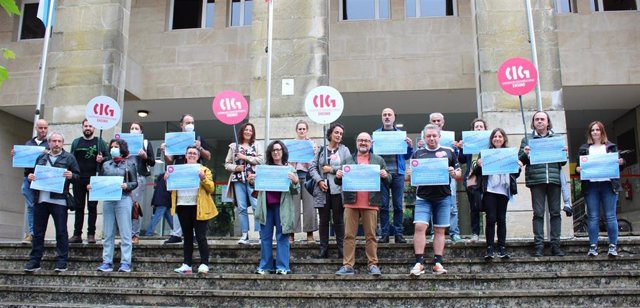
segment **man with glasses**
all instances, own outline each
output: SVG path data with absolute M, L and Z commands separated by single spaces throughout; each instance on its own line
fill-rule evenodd
M 379 208 L 382 203 L 382 197 L 379 192 L 357 191 L 359 192 L 343 191 L 345 233 L 344 242 L 344 247 L 343 266 L 335 273 L 340 276 L 353 275 L 355 272 L 353 268 L 355 264 L 355 239 L 360 219 L 362 219 L 366 242 L 365 249 L 368 260 L 368 274 L 378 277 L 382 275 L 378 266 L 377 251 L 377 242 L 375 233 L 377 222 L 377 215 Z M 381 187 L 390 183 L 391 178 L 386 170 L 386 165 L 383 158 L 370 152 L 372 144 L 372 138 L 367 132 L 361 132 L 356 139 L 357 153 L 347 157 L 342 162 L 342 166 L 359 164 L 380 165 L 379 175 L 381 179 Z M 341 186 L 344 173 L 342 170 L 337 170 L 335 183 Z
M 389 214 L 389 208 L 390 202 L 389 193 L 391 193 L 393 206 L 393 226 L 395 233 L 395 243 L 407 243 L 403 236 L 403 203 L 405 175 L 405 161 L 411 157 L 413 151 L 411 138 L 406 137 L 407 149 L 407 154 L 389 155 L 380 155 L 385 161 L 390 178 L 390 186 L 384 185 L 381 186 L 382 201 L 382 206 L 380 210 L 380 215 L 381 235 L 377 242 L 382 243 L 388 243 L 390 231 Z M 384 108 L 381 115 L 382 123 L 382 127 L 374 132 L 389 131 L 401 131 L 396 127 L 394 110 L 390 108 Z

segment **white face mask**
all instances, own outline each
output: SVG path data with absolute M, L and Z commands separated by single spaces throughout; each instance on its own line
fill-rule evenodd
M 193 132 L 195 127 L 194 124 L 188 124 L 184 126 L 185 133 L 186 132 Z
M 119 157 L 121 156 L 120 151 L 120 149 L 118 148 L 111 148 L 110 151 L 111 156 L 114 158 Z
M 135 128 L 131 128 L 133 129 L 130 129 L 130 133 L 133 134 L 140 134 L 142 133 L 141 130 Z

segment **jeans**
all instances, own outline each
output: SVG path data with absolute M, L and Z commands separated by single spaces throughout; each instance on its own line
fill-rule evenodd
M 238 213 L 241 225 L 241 233 L 246 233 L 250 230 L 248 215 L 248 209 L 249 203 L 253 209 L 254 217 L 254 230 L 258 232 L 260 231 L 260 225 L 255 216 L 255 211 L 256 207 L 257 199 L 250 196 L 253 192 L 255 190 L 246 183 L 240 182 L 233 182 L 234 189 L 234 193 L 237 203 L 238 209 Z
M 34 191 L 30 188 L 30 184 L 27 178 L 28 177 L 24 177 L 22 182 L 21 191 L 25 199 L 25 206 L 27 217 L 26 216 L 27 222 L 27 229 L 25 233 L 34 235 Z
M 89 178 L 80 178 L 77 183 L 74 183 L 73 188 L 73 194 L 76 200 L 77 206 L 75 213 L 74 232 L 74 236 L 81 236 L 82 234 L 84 220 L 85 206 L 85 202 L 89 193 L 86 188 L 90 180 Z M 88 201 L 87 204 L 88 213 L 87 230 L 87 235 L 95 235 L 96 230 L 97 208 L 98 201 Z
M 540 184 L 530 186 L 533 210 L 533 222 L 534 244 L 538 247 L 544 245 L 544 228 L 545 200 L 547 204 L 550 216 L 550 228 L 551 244 L 559 246 L 560 244 L 561 223 L 560 208 L 561 186 L 556 184 Z
M 482 198 L 482 194 L 480 189 L 476 188 L 477 189 L 473 189 L 467 190 L 467 194 L 469 202 L 470 208 L 470 214 L 471 228 L 472 234 L 476 235 L 480 235 L 480 203 L 483 202 Z
M 35 204 L 34 209 L 34 233 L 32 243 L 32 248 L 29 259 L 39 263 L 43 255 L 44 249 L 44 238 L 49 218 L 50 214 L 55 225 L 56 237 L 56 263 L 62 263 L 66 264 L 68 257 L 69 246 L 68 242 L 67 221 L 68 214 L 66 206 L 44 202 Z
M 146 235 L 148 236 L 152 235 L 156 225 L 158 224 L 163 217 L 171 229 L 173 228 L 173 219 L 171 215 L 171 212 L 169 208 L 164 206 L 156 206 L 155 211 L 151 219 L 151 221 L 146 231 Z
M 261 252 L 261 256 L 258 268 L 259 269 L 270 271 L 274 270 L 273 266 L 274 262 L 272 248 L 273 232 L 275 226 L 276 238 L 276 254 L 275 265 L 277 270 L 290 271 L 289 261 L 290 257 L 290 246 L 288 234 L 282 234 L 282 230 L 280 214 L 280 205 L 275 206 L 267 206 L 266 217 L 265 224 L 260 226 Z
M 120 247 L 121 251 L 121 264 L 124 263 L 131 265 L 132 248 L 131 221 L 132 200 L 128 195 L 124 195 L 120 201 L 105 201 L 103 204 L 103 227 L 104 231 L 103 250 L 103 263 L 113 264 L 113 259 L 115 244 L 115 237 L 116 227 L 118 228 L 121 239 Z
M 428 225 L 431 220 L 433 222 L 432 226 L 434 227 L 445 228 L 450 226 L 450 197 L 446 196 L 439 199 L 428 200 L 417 197 L 416 200 L 414 218 L 414 224 L 424 224 Z
M 142 175 L 138 174 L 137 180 L 138 184 L 137 188 L 131 192 L 131 196 L 133 200 L 138 202 L 141 208 L 143 208 L 145 203 L 144 202 L 145 193 L 146 189 L 146 177 Z M 142 222 L 142 218 L 137 219 L 132 219 L 132 235 L 139 236 L 141 228 Z
M 403 209 L 404 181 L 404 175 L 395 173 L 392 176 L 392 180 L 390 185 L 392 198 L 394 218 L 393 221 L 394 235 L 403 235 L 403 220 L 404 216 Z M 382 205 L 380 209 L 381 236 L 387 236 L 390 234 L 389 213 L 390 198 L 389 197 L 389 188 L 385 184 L 381 185 L 382 201 Z
M 507 206 L 509 199 L 507 196 L 501 194 L 497 194 L 489 192 L 485 192 L 482 200 L 486 213 L 486 220 L 485 231 L 487 247 L 493 246 L 496 228 L 497 223 L 497 227 L 498 245 L 504 247 L 506 244 L 506 220 Z
M 604 182 L 590 182 L 585 197 L 588 212 L 588 227 L 589 241 L 591 245 L 597 245 L 598 241 L 600 216 L 600 207 L 602 206 L 604 213 L 607 229 L 609 244 L 617 244 L 618 236 L 618 226 L 616 212 L 616 207 L 618 195 L 613 189 L 610 181 Z
M 176 213 L 183 228 L 184 241 L 183 250 L 183 263 L 189 266 L 192 266 L 193 245 L 193 235 L 195 231 L 200 257 L 200 263 L 208 266 L 209 254 L 208 243 L 206 237 L 208 226 L 208 220 L 197 220 L 197 206 L 185 206 L 181 205 L 176 207 Z
M 172 222 L 173 220 L 172 228 L 170 234 L 171 236 L 182 237 L 183 234 L 179 218 L 177 214 L 172 216 Z M 171 212 L 170 209 L 167 209 L 169 213 Z
M 452 238 L 455 235 L 459 235 L 460 233 L 458 225 L 458 218 L 457 195 L 457 181 L 454 179 L 450 179 L 450 187 L 451 191 L 450 202 L 451 209 L 450 214 L 450 225 L 449 234 Z

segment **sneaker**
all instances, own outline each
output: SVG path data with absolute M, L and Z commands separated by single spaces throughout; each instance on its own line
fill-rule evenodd
M 177 244 L 182 242 L 182 238 L 177 236 L 173 236 L 173 234 L 170 238 L 163 242 L 165 243 L 162 244 Z
M 416 277 L 419 276 L 424 273 L 425 269 L 423 264 L 419 263 L 416 263 L 410 272 L 410 276 Z
M 494 251 L 492 246 L 488 246 L 486 249 L 486 253 L 484 257 L 484 258 L 486 261 L 490 261 L 494 259 Z
M 34 260 L 31 260 L 25 265 L 24 270 L 26 272 L 34 272 L 40 270 L 41 267 L 40 266 L 39 262 L 38 262 Z
M 75 235 L 70 238 L 69 237 L 68 243 L 72 244 L 73 243 L 77 243 L 81 244 L 82 243 L 82 239 L 80 235 Z
M 354 275 L 355 273 L 354 269 L 352 267 L 346 266 L 342 266 L 335 274 L 339 276 L 347 276 Z
M 371 275 L 375 277 L 379 277 L 383 275 L 382 274 L 378 266 L 376 265 L 371 265 L 369 268 L 369 275 Z
M 22 241 L 23 244 L 31 244 L 31 243 L 33 239 L 33 238 L 31 234 L 27 234 Z
M 132 271 L 130 264 L 126 263 L 122 263 L 120 266 L 120 269 L 119 267 L 118 272 L 126 272 L 128 273 Z
M 451 237 L 451 241 L 454 243 L 462 242 L 463 240 L 460 236 L 456 234 L 457 235 L 452 235 Z
M 564 211 L 565 211 L 567 217 L 571 217 L 573 215 L 573 211 L 571 206 L 569 205 L 564 205 L 563 210 Z
M 55 272 L 63 272 L 67 271 L 67 264 L 62 262 L 56 262 L 56 265 L 54 269 Z
M 139 237 L 134 235 L 133 237 L 132 235 L 132 244 L 134 245 L 138 245 L 139 243 Z
M 281 269 L 277 269 L 275 273 L 277 275 L 287 275 L 288 273 L 288 271 L 286 270 Z
M 510 257 L 506 252 L 506 247 L 504 246 L 500 246 L 498 250 L 498 257 L 505 260 L 510 258 Z
M 614 244 L 610 244 L 609 247 L 608 252 L 608 256 L 611 257 L 617 257 L 618 255 L 617 250 L 617 246 Z
M 590 246 L 587 256 L 594 257 L 598 255 L 598 250 L 597 245 L 593 244 L 594 245 L 590 245 Z
M 471 238 L 471 242 L 474 243 L 478 241 L 479 241 L 479 235 L 475 234 L 473 234 Z
M 182 264 L 181 267 L 174 269 L 174 272 L 182 274 L 191 274 L 192 272 L 192 267 L 185 264 Z
M 253 272 L 256 274 L 262 275 L 266 275 L 268 273 L 267 271 L 263 269 L 258 268 Z
M 437 275 L 444 274 L 448 273 L 447 272 L 447 270 L 439 263 L 435 263 L 435 265 L 433 267 L 432 272 Z
M 209 267 L 205 264 L 201 264 L 198 268 L 198 273 L 202 274 L 206 274 L 209 273 Z
M 250 244 L 249 237 L 247 233 L 243 233 L 241 237 L 238 241 L 237 243 L 243 245 L 248 245 Z
M 112 272 L 113 270 L 112 264 L 108 263 L 102 263 L 97 269 L 97 271 L 106 272 Z

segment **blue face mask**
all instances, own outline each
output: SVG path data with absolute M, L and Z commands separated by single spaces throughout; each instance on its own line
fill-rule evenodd
M 110 155 L 114 158 L 119 157 L 121 156 L 120 151 L 120 149 L 118 148 L 111 148 L 110 151 Z

